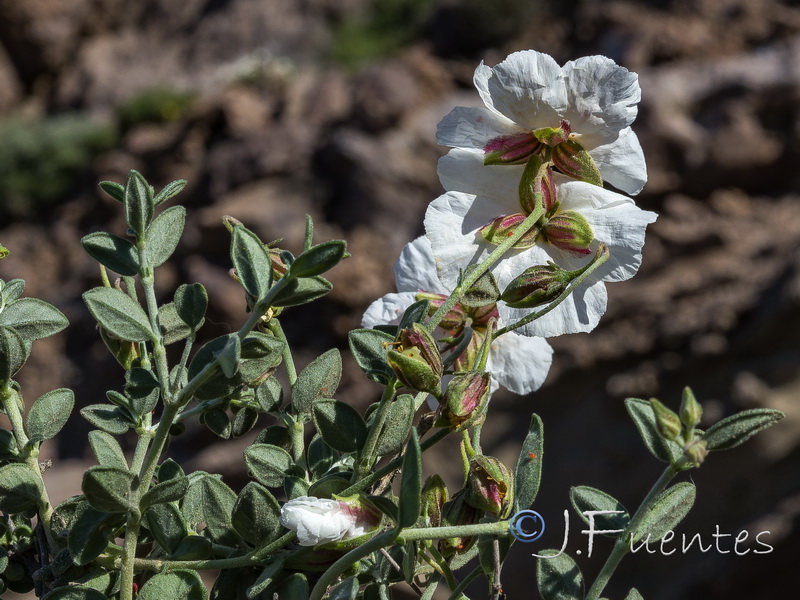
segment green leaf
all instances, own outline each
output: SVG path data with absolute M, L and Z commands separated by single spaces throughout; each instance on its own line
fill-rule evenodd
M 34 474 L 26 464 L 13 463 L 0 467 L 0 510 L 9 514 L 13 514 L 22 512 L 37 505 L 42 496 L 43 490 L 41 479 Z
M 696 488 L 691 482 L 681 482 L 665 490 L 656 498 L 632 535 L 634 543 L 644 538 L 648 541 L 658 541 L 670 530 L 674 529 L 683 519 L 692 507 L 696 497 Z
M 376 508 L 378 510 L 390 518 L 392 522 L 397 523 L 399 518 L 399 510 L 397 504 L 389 498 L 384 496 L 370 495 L 366 497 L 366 501 Z
M 160 385 L 157 378 L 150 370 L 137 367 L 134 367 L 125 372 L 125 393 L 130 400 L 129 404 L 131 408 L 136 415 L 141 416 L 151 412 L 157 405 L 160 393 Z
M 179 315 L 176 306 L 171 302 L 158 307 L 158 319 L 164 345 L 169 345 L 187 338 L 192 332 L 191 328 L 186 325 Z
M 238 277 L 246 291 L 257 300 L 263 298 L 267 293 L 272 284 L 272 264 L 267 250 L 259 238 L 252 232 L 240 224 L 233 228 L 231 247 L 231 258 Z
M 128 470 L 128 465 L 123 452 L 118 442 L 110 435 L 104 431 L 96 430 L 92 430 L 88 435 L 90 445 L 97 459 L 98 463 L 102 466 L 112 467 L 123 470 Z
M 626 600 L 644 600 L 643 598 L 639 592 L 636 588 L 631 588 L 631 589 L 625 599 Z
M 277 410 L 282 403 L 283 397 L 283 390 L 279 381 L 275 378 L 271 377 L 258 386 L 255 391 L 255 399 L 261 412 L 267 412 Z
M 106 466 L 95 466 L 90 468 L 83 474 L 82 490 L 89 504 L 97 510 L 110 513 L 119 513 L 126 512 L 132 508 L 130 497 L 131 487 L 135 476 L 126 469 Z
M 80 410 L 80 414 L 93 425 L 99 429 L 113 435 L 122 435 L 131 427 L 135 425 L 130 419 L 125 410 L 119 407 L 106 404 L 96 404 L 85 407 Z
M 740 445 L 762 430 L 781 420 L 785 416 L 781 411 L 767 408 L 746 410 L 726 418 L 714 424 L 703 434 L 702 439 L 706 441 L 708 450 L 727 450 Z
M 186 535 L 179 543 L 171 554 L 172 560 L 203 560 L 209 558 L 212 552 L 212 544 L 209 539 L 199 535 Z
M 25 343 L 25 340 L 14 329 L 4 326 L 0 326 L 0 381 L 9 381 L 13 376 L 23 365 L 28 358 L 30 345 Z
M 163 264 L 174 252 L 182 236 L 185 224 L 186 210 L 183 206 L 174 206 L 165 210 L 152 221 L 147 229 L 145 237 L 145 249 L 149 266 L 154 268 Z
M 306 278 L 320 275 L 332 268 L 342 260 L 346 254 L 346 243 L 342 240 L 331 240 L 317 245 L 307 250 L 298 256 L 292 263 L 287 276 L 301 278 Z
M 197 571 L 180 569 L 157 574 L 147 581 L 141 589 L 137 597 L 138 600 L 207 600 L 207 591 Z
M 308 412 L 316 401 L 322 398 L 331 398 L 337 390 L 342 375 L 342 363 L 340 353 L 336 348 L 327 351 L 312 361 L 300 372 L 295 383 L 292 387 L 292 406 L 296 413 Z
M 232 525 L 242 538 L 257 548 L 261 547 L 277 538 L 281 530 L 280 517 L 280 505 L 268 490 L 256 482 L 250 482 L 244 488 L 238 497 L 232 511 Z
M 185 477 L 168 479 L 154 484 L 142 498 L 140 504 L 140 510 L 143 511 L 148 507 L 152 505 L 178 501 L 184 497 L 189 485 L 189 478 Z
M 507 555 L 511 545 L 511 538 L 507 537 L 500 537 L 496 538 L 488 536 L 480 536 L 477 543 L 479 558 L 479 562 L 485 574 L 491 577 L 494 569 L 494 540 L 498 539 L 500 563 L 502 565 Z M 481 522 L 491 522 L 491 519 L 482 519 Z
M 387 347 L 394 342 L 394 336 L 372 329 L 357 329 L 349 332 L 348 337 L 349 345 L 354 358 L 359 366 L 369 378 L 380 383 L 384 383 L 394 378 L 394 374 L 386 359 Z
M 229 439 L 231 435 L 231 424 L 226 410 L 219 407 L 213 407 L 202 413 L 202 423 L 217 436 L 223 439 Z
M 187 535 L 189 528 L 180 510 L 173 504 L 166 503 L 151 505 L 144 513 L 144 518 L 148 529 L 161 547 L 170 555 L 176 550 L 180 543 Z
M 405 310 L 398 326 L 399 329 L 403 329 L 411 327 L 415 323 L 422 323 L 428 314 L 430 303 L 428 300 L 421 300 L 412 304 Z
M 309 588 L 307 580 L 304 574 L 300 573 L 293 573 L 284 579 L 279 585 L 275 593 L 279 599 L 306 599 L 309 595 Z
M 5 307 L 0 314 L 0 324 L 12 328 L 29 344 L 36 340 L 48 337 L 66 328 L 69 323 L 65 316 L 51 304 L 35 298 L 22 298 Z
M 235 544 L 239 543 L 238 536 L 233 533 L 231 522 L 231 513 L 236 500 L 236 494 L 217 476 L 213 476 L 206 473 L 194 473 L 190 480 L 190 484 L 181 507 L 184 516 L 191 523 L 205 522 L 207 531 L 215 542 L 220 543 Z
M 527 510 L 534 502 L 539 490 L 541 475 L 543 452 L 543 424 L 540 417 L 536 414 L 532 414 L 529 430 L 523 442 L 515 469 L 515 476 L 514 511 Z
M 346 579 L 337 585 L 330 593 L 327 600 L 355 600 L 357 596 L 359 588 L 359 581 L 354 575 Z
M 248 407 L 243 407 L 236 412 L 234 418 L 232 426 L 232 434 L 234 438 L 238 438 L 247 434 L 256 424 L 260 413 L 256 410 Z
M 97 185 L 112 198 L 116 200 L 121 203 L 124 202 L 125 187 L 119 183 L 108 181 L 102 181 Z
M 543 600 L 581 600 L 583 596 L 583 578 L 578 566 L 572 558 L 563 553 L 558 556 L 558 552 L 554 550 L 545 550 L 539 554 L 548 558 L 537 558 L 536 572 L 537 586 Z
M 16 457 L 19 453 L 13 433 L 7 429 L 0 428 L 0 461 L 8 461 Z
M 202 284 L 198 283 L 191 284 L 183 284 L 176 290 L 174 298 L 174 304 L 179 317 L 190 329 L 198 329 L 203 323 L 208 304 L 208 296 L 206 290 Z
M 46 393 L 35 401 L 31 407 L 27 417 L 26 427 L 31 443 L 40 442 L 53 437 L 64 427 L 74 407 L 74 394 L 70 389 L 60 388 Z
M 309 495 L 310 484 L 305 478 L 300 476 L 287 474 L 284 480 L 284 490 L 286 494 L 287 500 Z
M 154 197 L 154 205 L 157 206 L 172 198 L 181 192 L 187 184 L 187 180 L 179 179 L 181 180 L 176 180 L 169 183 Z
M 76 513 L 77 517 L 72 526 L 68 528 L 68 547 L 74 563 L 78 565 L 85 565 L 91 562 L 104 551 L 108 543 L 108 538 L 113 535 L 114 527 L 109 526 L 119 519 L 124 519 L 123 515 L 112 515 L 92 508 L 87 502 L 81 502 Z
M 171 458 L 166 460 L 158 467 L 157 474 L 157 478 L 159 482 L 163 482 L 172 479 L 184 477 L 185 473 L 180 465 Z
M 375 448 L 376 455 L 384 456 L 398 452 L 402 447 L 412 427 L 415 410 L 414 397 L 408 394 L 399 395 L 389 407 L 385 422 Z
M 597 534 L 602 530 L 623 530 L 627 525 L 630 519 L 628 512 L 620 502 L 608 494 L 592 487 L 586 486 L 575 486 L 570 489 L 570 498 L 572 506 L 585 523 L 590 524 L 590 518 L 583 513 L 587 511 L 623 511 L 618 514 L 594 515 L 594 522 L 593 529 Z M 605 534 L 614 537 L 621 531 L 617 531 L 617 533 Z
M 102 592 L 92 588 L 81 585 L 72 585 L 70 586 L 55 588 L 44 596 L 42 600 L 107 600 L 107 596 Z
M 152 189 L 142 175 L 131 169 L 126 182 L 123 201 L 124 205 L 126 222 L 137 238 L 142 239 L 153 216 L 154 208 Z
M 316 429 L 327 444 L 343 453 L 350 453 L 361 449 L 366 441 L 367 435 L 367 428 L 361 415 L 352 407 L 342 402 L 328 398 L 322 398 L 315 401 L 313 405 L 312 416 Z
M 323 476 L 330 468 L 338 457 L 338 453 L 329 446 L 319 435 L 315 435 L 308 447 L 307 458 L 309 468 L 312 474 L 315 479 Z
M 626 408 L 648 450 L 658 459 L 664 462 L 672 463 L 680 457 L 682 452 L 679 446 L 674 442 L 665 440 L 659 433 L 655 414 L 649 402 L 645 400 L 628 397 L 625 401 Z
M 416 431 L 412 431 L 403 460 L 399 492 L 399 512 L 397 526 L 397 530 L 414 525 L 420 513 L 421 505 L 422 468 L 421 461 L 421 452 Z
M 154 340 L 155 335 L 150 326 L 149 319 L 140 305 L 124 292 L 115 288 L 97 287 L 84 293 L 83 298 L 90 312 L 102 327 L 123 340 L 135 342 Z
M 122 276 L 134 276 L 139 274 L 140 267 L 137 252 L 132 243 L 126 239 L 106 232 L 97 232 L 86 235 L 81 239 L 81 243 L 88 254 L 100 264 Z
M 268 444 L 254 444 L 245 449 L 244 456 L 250 475 L 266 486 L 274 488 L 282 486 L 285 473 L 294 462 L 288 452 L 282 448 Z
M 271 303 L 274 307 L 287 307 L 300 305 L 308 303 L 327 295 L 332 290 L 332 284 L 324 278 L 319 276 L 296 279 L 292 279 L 276 296 Z

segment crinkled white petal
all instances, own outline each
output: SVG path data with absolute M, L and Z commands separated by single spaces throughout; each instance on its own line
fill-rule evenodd
M 511 332 L 500 336 L 493 341 L 487 363 L 487 368 L 492 374 L 493 382 L 495 378 L 499 384 L 513 392 L 522 395 L 530 393 L 538 389 L 543 384 L 551 365 L 553 350 L 546 340 L 538 337 L 528 337 Z
M 507 206 L 511 212 L 520 212 L 521 208 L 517 199 L 519 194 L 519 182 L 524 170 L 524 165 L 499 165 L 483 166 L 483 154 L 481 150 L 455 148 L 439 159 L 437 170 L 442 185 L 446 191 L 458 191 L 483 196 L 509 199 Z
M 567 97 L 566 109 L 560 115 L 569 121 L 573 131 L 583 134 L 600 134 L 608 137 L 609 141 L 616 138 L 618 132 L 630 125 L 636 117 L 637 105 L 641 98 L 641 93 L 637 75 L 618 65 L 612 59 L 602 56 L 588 56 L 569 62 L 562 68 L 561 73 Z
M 521 132 L 525 130 L 508 118 L 497 112 L 486 108 L 472 107 L 456 107 L 441 120 L 437 126 L 436 138 L 438 143 L 447 146 L 473 148 L 483 150 L 488 141 L 500 136 L 505 136 Z
M 647 180 L 647 170 L 643 152 L 637 136 L 630 127 L 621 131 L 617 139 L 612 142 L 589 150 L 590 154 L 598 167 L 604 180 L 621 190 L 633 195 L 639 194 Z
M 559 118 L 559 110 L 563 110 L 566 99 L 563 81 L 559 77 L 561 69 L 553 58 L 545 54 L 530 50 L 511 54 L 492 69 L 482 63 L 476 70 L 474 77 L 475 86 L 487 107 L 492 108 L 526 129 L 535 129 L 548 126 L 558 126 Z
M 371 303 L 365 312 L 362 318 L 362 327 L 371 328 L 378 325 L 395 324 L 399 323 L 400 319 L 407 308 L 415 302 L 416 292 L 403 292 L 399 293 L 390 293 Z
M 398 292 L 419 292 L 420 290 L 431 293 L 450 293 L 437 278 L 434 258 L 429 241 L 425 236 L 420 236 L 410 243 L 406 244 L 394 266 L 394 273 Z
M 297 533 L 298 543 L 302 546 L 312 546 L 346 539 L 355 526 L 355 517 L 342 510 L 338 501 L 333 500 L 302 496 L 286 502 L 281 509 L 280 521 L 283 526 Z

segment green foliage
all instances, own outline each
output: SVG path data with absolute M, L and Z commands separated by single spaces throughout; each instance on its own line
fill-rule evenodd
M 194 94 L 168 87 L 155 87 L 136 94 L 124 102 L 118 109 L 118 117 L 121 128 L 124 132 L 138 124 L 145 123 L 163 123 L 176 121 L 183 117 L 191 107 L 194 101 Z
M 87 116 L 79 114 L 65 114 L 37 119 L 13 118 L 0 122 L 0 138 L 3 142 L 0 146 L 0 196 L 4 213 L 14 217 L 23 217 L 35 214 L 51 205 L 72 189 L 76 177 L 88 168 L 95 156 L 113 147 L 117 142 L 118 137 L 114 127 L 98 123 Z

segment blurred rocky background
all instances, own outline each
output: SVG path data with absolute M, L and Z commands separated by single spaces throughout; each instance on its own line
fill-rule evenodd
M 595 332 L 550 340 L 557 352 L 547 384 L 529 398 L 497 393 L 484 435 L 487 451 L 513 464 L 532 410 L 542 415 L 546 429 L 543 486 L 535 508 L 549 520 L 545 544 L 515 545 L 502 577 L 508 599 L 533 598 L 534 551 L 561 545 L 569 485 L 596 485 L 634 508 L 658 476 L 660 464 L 645 451 L 623 409 L 624 397 L 656 397 L 676 408 L 684 385 L 691 385 L 711 420 L 748 407 L 770 406 L 787 412 L 785 421 L 736 450 L 714 456 L 693 475 L 699 501 L 676 533 L 701 534 L 708 545 L 714 533 L 766 532 L 773 553 L 738 555 L 719 551 L 637 555 L 625 559 L 606 596 L 621 599 L 634 584 L 648 600 L 792 597 L 800 580 L 794 561 L 800 552 L 800 249 L 800 5 L 791 0 L 538 0 L 140 0 L 0 0 L 0 240 L 13 254 L 0 263 L 0 278 L 24 277 L 28 294 L 56 304 L 72 321 L 68 331 L 38 344 L 19 379 L 28 400 L 58 386 L 73 387 L 80 406 L 102 401 L 106 389 L 121 389 L 122 371 L 106 352 L 79 294 L 100 282 L 98 270 L 79 245 L 81 236 L 100 229 L 123 233 L 120 206 L 97 188 L 97 180 L 124 181 L 129 168 L 139 170 L 158 187 L 178 177 L 190 181 L 180 200 L 189 210 L 186 234 L 174 260 L 157 274 L 165 300 L 180 281 L 200 281 L 211 298 L 208 338 L 236 329 L 245 317 L 242 294 L 226 274 L 231 265 L 222 215 L 234 215 L 265 239 L 284 238 L 283 246 L 296 251 L 301 244 L 304 213 L 314 216 L 318 240 L 344 237 L 353 256 L 329 274 L 335 289 L 326 300 L 291 310 L 283 322 L 303 364 L 330 346 L 347 351 L 346 335 L 372 300 L 393 289 L 391 266 L 403 245 L 421 233 L 425 206 L 441 192 L 436 175 L 435 123 L 454 106 L 479 103 L 470 78 L 479 61 L 494 65 L 512 51 L 531 48 L 551 54 L 561 63 L 586 54 L 604 54 L 639 74 L 644 98 L 634 127 L 643 143 L 651 178 L 636 202 L 661 215 L 648 232 L 642 269 L 634 280 L 609 286 L 609 311 Z M 240 487 L 246 476 L 241 453 L 249 439 L 213 444 L 213 435 L 196 425 L 174 441 L 171 452 L 191 469 L 223 470 L 227 483 Z M 49 449 L 55 464 L 46 476 L 59 499 L 75 493 L 90 457 L 84 445 L 88 424 L 77 416 Z M 361 408 L 377 398 L 375 388 L 348 358 L 339 397 Z M 591 560 L 573 515 L 569 551 L 581 550 L 580 563 L 590 581 L 611 544 L 598 539 Z M 450 470 L 455 446 L 441 451 L 429 470 Z M 733 550 L 731 537 L 720 539 L 721 551 Z M 486 597 L 479 585 L 470 597 Z

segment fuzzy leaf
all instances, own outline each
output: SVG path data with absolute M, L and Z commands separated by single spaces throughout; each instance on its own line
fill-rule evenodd
M 648 401 L 634 398 L 625 399 L 626 408 L 648 450 L 658 459 L 664 462 L 671 463 L 677 460 L 681 455 L 681 448 L 674 442 L 665 440 L 659 433 L 656 417 L 652 407 Z
M 91 506 L 97 510 L 110 513 L 118 513 L 127 512 L 132 506 L 129 498 L 134 477 L 129 471 L 114 467 L 100 466 L 89 467 L 83 476 L 82 487 L 84 495 Z
M 131 420 L 125 410 L 119 407 L 106 404 L 96 404 L 85 407 L 80 410 L 80 414 L 93 425 L 99 429 L 113 435 L 122 435 L 131 427 L 135 425 Z
M 292 459 L 288 452 L 282 448 L 268 444 L 253 444 L 244 451 L 245 462 L 251 475 L 265 486 L 274 488 L 282 486 L 285 474 L 289 467 L 294 464 Z
M 231 245 L 231 258 L 238 277 L 246 291 L 255 298 L 259 299 L 265 296 L 272 284 L 272 266 L 267 249 L 256 235 L 242 225 L 236 225 L 233 230 Z
M 66 328 L 69 323 L 65 316 L 51 304 L 35 298 L 22 298 L 5 307 L 0 314 L 0 324 L 12 328 L 29 344 L 36 340 L 48 337 Z
M 415 410 L 414 397 L 408 394 L 402 394 L 389 406 L 387 417 L 377 443 L 375 451 L 376 455 L 385 456 L 400 451 L 412 427 Z
M 109 536 L 113 534 L 114 527 L 110 527 L 110 523 L 116 523 L 118 519 L 124 519 L 124 515 L 115 515 L 94 509 L 86 502 L 81 502 L 78 507 L 77 516 L 71 527 L 68 528 L 68 547 L 74 563 L 78 565 L 85 565 L 91 562 L 104 551 L 108 543 Z
M 155 335 L 150 326 L 149 319 L 140 305 L 125 293 L 115 288 L 97 287 L 84 293 L 83 298 L 90 312 L 102 327 L 123 340 L 137 342 L 155 339 Z
M 107 596 L 99 590 L 82 585 L 69 585 L 71 586 L 60 587 L 53 589 L 45 595 L 46 600 L 107 600 Z
M 255 482 L 250 482 L 244 488 L 238 497 L 232 511 L 232 523 L 234 528 L 242 537 L 257 548 L 263 546 L 277 538 L 278 534 L 281 530 L 280 519 L 280 505 L 270 492 L 266 488 Z
M 543 423 L 538 415 L 532 414 L 528 433 L 524 439 L 515 470 L 515 478 L 514 511 L 526 510 L 532 505 L 536 498 L 540 486 L 543 452 Z
M 349 345 L 354 358 L 359 366 L 372 381 L 386 382 L 394 378 L 394 374 L 386 359 L 387 349 L 394 341 L 394 337 L 386 333 L 372 329 L 357 329 L 349 332 L 348 337 Z
M 725 450 L 733 448 L 743 443 L 760 431 L 781 420 L 785 416 L 781 411 L 767 408 L 746 410 L 726 418 L 714 424 L 703 434 L 702 439 L 706 441 L 708 450 Z
M 187 184 L 187 180 L 179 179 L 181 180 L 176 180 L 169 183 L 154 197 L 154 205 L 157 206 L 172 198 L 181 192 Z
M 696 488 L 691 482 L 681 482 L 665 490 L 657 497 L 637 528 L 632 534 L 633 541 L 637 542 L 645 537 L 648 541 L 659 541 L 670 530 L 674 529 L 683 519 L 692 507 L 696 497 Z
M 145 521 L 150 532 L 161 547 L 170 555 L 176 550 L 182 540 L 186 537 L 189 527 L 178 507 L 170 503 L 151 505 L 144 514 Z
M 586 486 L 575 486 L 570 489 L 570 499 L 573 507 L 584 522 L 589 525 L 589 518 L 583 512 L 588 511 L 623 511 L 618 514 L 594 515 L 594 532 L 601 530 L 621 530 L 626 527 L 630 519 L 628 512 L 620 502 L 608 494 L 592 487 Z M 613 537 L 618 534 L 605 534 Z
M 577 564 L 572 558 L 565 554 L 557 556 L 558 552 L 553 550 L 546 550 L 538 554 L 549 557 L 537 559 L 536 570 L 537 587 L 543 600 L 579 600 L 583 598 L 583 577 Z
M 118 442 L 112 436 L 105 432 L 100 430 L 94 430 L 88 433 L 88 439 L 91 447 L 97 459 L 99 465 L 124 470 L 128 470 L 128 465 L 123 452 Z
M 238 536 L 233 533 L 231 522 L 231 514 L 237 495 L 217 476 L 195 472 L 190 480 L 190 484 L 181 506 L 182 511 L 186 519 L 191 523 L 205 522 L 207 531 L 216 543 L 238 544 Z
M 153 217 L 154 205 L 152 189 L 142 175 L 131 169 L 126 182 L 123 201 L 124 205 L 126 222 L 130 228 L 139 239 L 143 238 L 148 225 Z
M 421 451 L 416 431 L 412 431 L 411 437 L 407 445 L 406 452 L 403 459 L 399 492 L 399 511 L 397 525 L 398 530 L 414 525 L 420 513 L 421 507 L 422 468 L 421 459 Z
M 60 388 L 51 391 L 38 398 L 31 407 L 27 417 L 26 428 L 31 442 L 40 442 L 53 437 L 63 428 L 71 414 L 74 407 L 74 394 L 70 389 Z
M 174 298 L 174 304 L 179 317 L 190 329 L 197 329 L 202 325 L 208 304 L 208 296 L 206 290 L 202 284 L 198 283 L 190 284 L 183 284 L 176 290 Z
M 300 372 L 295 383 L 292 388 L 292 406 L 297 413 L 308 412 L 316 401 L 322 398 L 331 398 L 335 393 L 340 381 L 342 372 L 342 365 L 341 356 L 338 350 L 334 348 L 325 352 L 310 363 Z
M 9 514 L 19 513 L 36 506 L 43 493 L 41 479 L 34 474 L 26 464 L 13 463 L 0 467 L 0 510 Z
M 9 381 L 19 369 L 23 366 L 27 359 L 29 354 L 30 344 L 26 344 L 22 336 L 10 327 L 0 326 L 0 381 Z
M 342 240 L 331 240 L 317 245 L 305 251 L 296 258 L 292 263 L 289 271 L 288 276 L 292 277 L 305 278 L 320 275 L 332 268 L 342 260 L 346 254 L 346 243 Z
M 271 304 L 276 307 L 285 307 L 296 306 L 308 303 L 327 295 L 332 290 L 332 284 L 327 280 L 320 276 L 315 276 L 296 279 L 292 279 L 283 290 L 281 290 L 273 300 Z
M 207 591 L 197 571 L 180 569 L 157 574 L 147 581 L 138 593 L 137 600 L 207 600 Z
M 313 420 L 317 430 L 327 444 L 343 453 L 349 453 L 354 452 L 362 448 L 367 438 L 367 428 L 361 415 L 352 407 L 342 402 L 328 398 L 316 399 L 313 405 L 312 414 Z
M 106 232 L 96 232 L 86 235 L 81 239 L 81 243 L 88 254 L 99 263 L 122 276 L 134 276 L 139 273 L 140 267 L 137 252 L 132 243 L 128 240 Z
M 154 268 L 163 264 L 174 252 L 182 236 L 185 224 L 186 210 L 183 206 L 174 206 L 165 210 L 154 219 L 147 229 L 145 237 L 146 244 L 145 249 L 149 266 Z
M 142 498 L 140 503 L 140 507 L 143 512 L 147 507 L 158 504 L 177 501 L 183 498 L 188 488 L 189 480 L 186 476 L 181 478 L 173 478 L 154 484 Z

